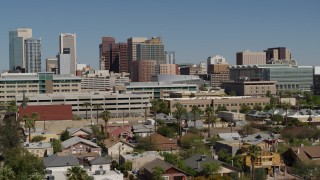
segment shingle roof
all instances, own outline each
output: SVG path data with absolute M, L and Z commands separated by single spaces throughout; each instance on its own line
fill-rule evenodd
M 81 130 L 89 134 L 92 134 L 92 129 L 89 127 L 75 127 L 71 128 L 68 128 L 67 130 L 70 134 L 71 135 Z
M 111 159 L 110 157 L 107 158 L 103 157 L 99 157 L 101 156 L 97 157 L 94 159 L 90 160 L 90 164 L 93 165 L 110 164 L 112 160 Z
M 226 168 L 230 169 L 234 171 L 241 172 L 239 171 L 242 171 L 237 168 L 229 165 L 218 160 L 216 160 L 209 156 L 197 154 L 196 154 L 185 160 L 185 164 L 193 169 L 198 172 L 200 172 L 202 171 L 202 167 L 204 164 L 211 163 L 215 162 Z M 198 161 L 200 164 L 200 168 L 198 168 Z M 204 157 L 201 161 L 201 156 L 205 156 Z
M 143 138 L 147 140 L 151 139 L 152 144 L 156 150 L 166 151 L 167 150 L 174 150 L 179 149 L 178 145 L 177 144 L 177 140 L 175 139 L 170 139 L 163 136 L 159 134 L 155 133 L 151 134 L 151 137 L 149 136 Z
M 71 156 L 59 156 L 56 154 L 52 155 L 44 158 L 43 161 L 45 167 L 59 167 L 70 166 L 79 165 L 79 161 L 76 157 L 69 155 Z
M 307 163 L 310 161 L 311 161 L 317 164 L 320 164 L 320 146 L 309 146 L 305 147 L 292 147 L 291 149 L 296 155 L 300 160 L 301 161 Z
M 158 158 L 156 158 L 156 159 L 150 162 L 144 166 L 144 169 L 150 172 L 151 173 L 153 173 L 155 167 L 159 167 L 163 169 L 166 172 L 168 169 L 173 168 L 185 174 L 186 174 L 186 173 L 174 166 L 173 165 L 166 162 Z
M 63 142 L 62 143 L 62 147 L 65 148 L 69 148 L 71 146 L 76 144 L 80 142 L 94 147 L 99 148 L 99 146 L 97 144 L 87 140 L 81 138 L 76 136 L 77 137 L 73 137 Z

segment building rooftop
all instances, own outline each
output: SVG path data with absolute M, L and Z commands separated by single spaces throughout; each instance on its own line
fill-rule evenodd
M 73 166 L 78 165 L 80 164 L 78 159 L 76 157 L 69 155 L 71 156 L 59 156 L 56 154 L 43 158 L 43 162 L 46 168 L 51 167 L 56 167 Z
M 127 160 L 130 160 L 138 158 L 148 158 L 152 157 L 157 158 L 162 156 L 156 151 L 148 151 L 141 153 L 136 153 L 128 154 L 120 155 Z
M 83 143 L 91 146 L 96 148 L 100 148 L 99 147 L 96 143 L 94 143 L 88 140 L 83 139 L 79 137 L 75 136 L 76 137 L 73 137 L 67 140 L 62 142 L 62 147 L 64 148 L 68 148 L 73 145 L 80 143 Z
M 52 147 L 51 143 L 43 142 L 33 142 L 35 143 L 24 142 L 24 148 L 29 149 L 39 149 L 46 148 L 50 148 Z

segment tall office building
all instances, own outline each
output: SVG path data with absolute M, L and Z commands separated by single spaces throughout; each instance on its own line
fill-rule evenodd
M 175 51 L 165 51 L 166 63 L 167 64 L 175 64 Z
M 9 31 L 9 69 L 12 70 L 18 67 L 23 68 L 25 68 L 26 64 L 25 57 L 25 39 L 31 38 L 32 36 L 32 29 L 28 28 L 18 28 L 18 29 L 13 31 Z
M 72 70 L 71 65 L 72 65 L 70 49 L 68 48 L 64 48 L 62 52 L 62 54 L 58 54 L 57 56 L 58 62 L 58 74 L 71 75 L 71 74 L 75 75 L 77 75 L 70 71 Z
M 30 38 L 25 40 L 25 68 L 27 73 L 34 73 L 41 72 L 41 40 L 39 39 L 32 39 Z
M 75 75 L 76 73 L 77 56 L 76 43 L 76 34 L 66 33 L 61 33 L 60 36 L 59 40 L 60 50 L 59 54 L 66 54 L 62 52 L 66 49 L 69 49 L 70 53 L 70 74 L 71 74 Z
M 271 61 L 272 60 L 291 60 L 291 54 L 290 50 L 285 47 L 278 47 L 274 48 L 269 48 L 266 50 L 263 51 L 266 52 L 266 58 L 267 62 Z
M 237 52 L 236 55 L 236 64 L 238 65 L 242 65 L 259 64 L 266 64 L 266 52 L 251 52 L 247 50 L 248 51 L 241 52 Z
M 127 39 L 128 49 L 128 54 L 127 52 L 128 58 L 128 63 L 129 67 L 132 67 L 132 61 L 136 61 L 137 59 L 137 45 L 142 43 L 146 41 L 148 39 L 145 37 L 132 37 Z M 133 68 L 130 68 L 128 69 L 131 74 L 132 69 Z
M 100 70 L 108 70 L 116 73 L 127 72 L 128 72 L 128 56 L 127 43 L 115 43 L 115 38 L 111 37 L 102 37 L 102 42 L 99 46 L 100 55 Z
M 46 58 L 46 72 L 55 72 L 55 75 L 58 71 L 58 59 L 54 57 L 50 58 Z
M 155 60 L 157 65 L 161 64 L 165 64 L 166 62 L 164 47 L 164 45 L 163 45 L 160 37 L 154 37 L 144 42 L 137 45 L 137 60 Z

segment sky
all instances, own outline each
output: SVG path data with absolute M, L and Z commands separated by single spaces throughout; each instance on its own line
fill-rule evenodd
M 167 51 L 175 51 L 176 57 L 176 63 L 198 63 L 206 60 L 209 56 L 218 55 L 224 56 L 230 64 L 235 64 L 236 53 L 244 50 L 261 51 L 273 47 L 286 47 L 291 50 L 292 58 L 298 60 L 299 65 L 320 65 L 320 0 L 314 0 L 303 1 L 299 0 L 270 0 L 266 1 L 248 0 L 197 0 L 159 0 L 155 1 L 145 0 L 66 0 L 3 0 L 0 4 L 0 70 L 9 69 L 9 31 L 22 27 L 32 28 L 34 38 L 42 38 L 42 67 L 45 68 L 45 59 L 49 57 L 55 57 L 59 50 L 59 33 L 77 33 L 77 51 L 78 63 L 85 63 L 97 69 L 99 65 L 99 45 L 103 36 L 113 36 L 117 42 L 126 42 L 129 37 L 146 37 L 161 36 Z

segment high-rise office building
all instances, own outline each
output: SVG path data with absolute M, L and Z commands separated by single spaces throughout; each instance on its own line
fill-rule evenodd
M 127 72 L 128 72 L 128 56 L 127 43 L 115 43 L 115 38 L 111 37 L 102 37 L 102 42 L 99 46 L 100 54 L 99 53 L 100 59 L 100 70 L 108 70 L 116 73 Z
M 167 64 L 175 64 L 175 51 L 165 51 L 166 63 Z
M 58 74 L 71 75 L 69 74 L 77 75 L 70 71 L 72 70 L 71 66 L 72 64 L 70 50 L 69 48 L 64 48 L 62 52 L 62 54 L 58 54 L 57 56 L 58 62 Z
M 30 38 L 25 40 L 25 68 L 27 73 L 34 73 L 41 72 L 41 40 L 39 39 L 32 39 Z
M 144 42 L 137 45 L 137 60 L 155 60 L 157 65 L 161 64 L 165 64 L 166 62 L 164 47 L 164 45 L 163 45 L 160 37 L 154 37 Z
M 241 52 L 237 52 L 236 55 L 236 64 L 238 65 L 242 65 L 259 64 L 266 64 L 266 52 L 253 52 L 246 50 L 248 51 Z
M 12 70 L 18 67 L 23 68 L 25 68 L 26 64 L 25 57 L 25 39 L 31 38 L 32 36 L 32 29 L 28 28 L 18 28 L 18 29 L 13 31 L 9 31 L 9 69 Z
M 127 39 L 128 49 L 128 54 L 127 52 L 128 58 L 128 63 L 129 67 L 132 67 L 132 63 L 130 62 L 138 60 L 137 59 L 137 45 L 142 43 L 146 41 L 148 39 L 145 37 L 132 37 Z M 132 69 L 133 68 L 128 68 L 130 74 L 132 70 Z
M 66 33 L 62 33 L 61 32 L 59 40 L 60 39 L 59 43 L 60 47 L 60 51 L 59 54 L 67 54 L 63 52 L 67 49 L 69 49 L 70 59 L 70 74 L 71 74 L 75 75 L 76 73 L 77 56 L 76 41 L 76 34 Z
M 55 75 L 58 71 L 58 59 L 54 57 L 50 58 L 46 58 L 46 72 L 55 72 Z
M 274 48 L 269 48 L 266 50 L 263 51 L 266 52 L 266 58 L 267 62 L 271 61 L 272 60 L 291 60 L 291 54 L 290 50 L 285 47 L 278 47 Z

